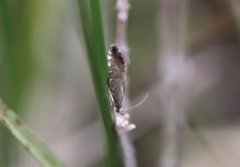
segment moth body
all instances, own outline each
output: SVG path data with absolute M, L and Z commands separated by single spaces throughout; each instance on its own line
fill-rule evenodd
M 112 45 L 109 50 L 108 53 L 108 66 L 109 70 L 108 83 L 108 87 L 112 103 L 116 110 L 116 112 L 121 112 L 121 111 L 123 107 L 123 103 L 125 94 L 126 76 L 127 65 L 125 60 L 124 57 L 123 53 L 119 51 L 118 47 L 116 45 Z

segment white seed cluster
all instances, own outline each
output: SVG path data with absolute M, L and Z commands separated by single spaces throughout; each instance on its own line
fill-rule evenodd
M 136 125 L 135 124 L 131 124 L 129 120 L 130 119 L 130 115 L 127 113 L 123 113 L 125 114 L 115 112 L 115 117 L 116 129 L 117 127 L 119 131 L 123 131 L 124 132 L 132 130 L 136 128 Z

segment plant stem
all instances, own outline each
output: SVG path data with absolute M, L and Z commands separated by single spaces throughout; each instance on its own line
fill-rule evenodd
M 128 58 L 128 50 L 127 37 L 127 33 L 128 17 L 130 5 L 128 1 L 129 0 L 117 0 L 116 5 L 116 10 L 118 11 L 117 16 L 117 38 L 116 36 L 117 43 L 119 47 L 126 55 Z
M 62 166 L 59 161 L 58 161 L 47 147 L 41 142 L 39 140 L 32 132 L 28 127 L 12 110 L 8 108 L 4 102 L 0 99 L 0 121 L 12 134 L 18 141 L 39 163 L 42 167 L 60 167 Z
M 7 100 L 14 108 L 18 108 L 19 106 L 19 102 L 21 91 L 18 73 L 17 67 L 17 63 L 16 58 L 14 52 L 15 49 L 14 46 L 13 31 L 12 26 L 12 19 L 11 15 L 10 6 L 7 0 L 0 0 L 0 14 L 1 18 L 0 21 L 1 21 L 0 25 L 2 26 L 3 40 L 2 39 L 3 45 L 3 69 L 5 68 L 2 78 L 3 78 L 7 81 L 6 82 L 2 81 L 0 82 L 7 87 L 1 91 L 1 96 L 4 96 Z M 1 140 L 1 142 L 3 145 L 2 149 L 4 150 L 3 157 L 3 161 L 0 162 L 0 166 L 9 166 L 11 163 L 11 159 L 13 156 L 11 157 L 13 149 L 12 150 L 13 141 L 10 137 L 9 133 L 3 130 L 1 130 L 2 135 Z
M 160 11 L 161 25 L 160 23 L 161 44 L 162 44 L 160 53 L 161 57 L 159 63 L 160 68 L 159 71 L 159 75 L 162 77 L 160 98 L 162 109 L 165 113 L 162 115 L 163 129 L 163 146 L 165 147 L 160 148 L 162 153 L 160 159 L 159 166 L 164 167 L 175 167 L 179 166 L 179 157 L 181 142 L 181 136 L 184 129 L 184 125 L 186 121 L 185 108 L 181 92 L 183 92 L 183 84 L 184 77 L 180 77 L 181 72 L 177 72 L 173 73 L 172 71 L 183 71 L 187 61 L 185 50 L 186 22 L 186 11 L 187 0 L 159 0 L 160 6 Z
M 231 6 L 233 11 L 237 26 L 238 32 L 238 34 L 240 34 L 240 10 L 239 12 L 240 6 L 240 1 L 236 0 L 230 0 Z M 237 36 L 239 36 L 240 38 L 240 35 Z
M 118 0 L 116 1 L 117 19 L 117 33 L 116 38 L 117 44 L 120 49 L 123 53 L 123 57 L 124 55 L 127 65 L 130 63 L 129 52 L 129 50 L 127 42 L 127 32 L 128 18 L 130 5 L 128 1 L 129 0 Z M 135 155 L 134 148 L 130 140 L 128 135 L 129 131 L 127 130 L 122 130 L 122 128 L 117 128 L 118 133 L 123 156 L 124 166 L 127 167 L 137 167 L 137 164 Z M 127 72 L 124 78 L 126 79 L 126 83 L 125 88 L 126 86 L 126 91 L 124 97 L 124 103 L 123 108 L 129 108 L 130 100 L 129 102 L 128 93 L 128 89 Z M 126 121 L 129 121 L 131 115 L 127 113 L 129 116 Z M 124 116 L 121 117 L 124 119 Z
M 121 166 L 120 162 L 120 156 L 118 148 L 118 140 L 113 119 L 111 113 L 109 100 L 107 88 L 107 77 L 108 73 L 107 66 L 106 54 L 103 30 L 101 15 L 101 11 L 100 4 L 99 0 L 90 0 L 90 4 L 84 0 L 79 0 L 79 5 L 82 24 L 83 32 L 85 40 L 87 50 L 88 58 L 91 70 L 95 91 L 96 95 L 100 108 L 103 122 L 106 133 L 107 147 L 107 162 L 109 167 L 117 167 Z

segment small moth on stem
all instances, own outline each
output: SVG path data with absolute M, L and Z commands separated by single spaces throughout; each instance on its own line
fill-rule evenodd
M 114 115 L 116 123 L 116 127 L 127 131 L 131 130 L 135 128 L 135 124 L 130 124 L 129 121 L 130 117 L 129 114 L 124 112 L 123 107 L 125 94 L 126 86 L 126 76 L 128 64 L 126 60 L 124 59 L 126 58 L 116 45 L 111 45 L 109 50 L 108 53 L 108 62 L 109 74 L 108 83 L 107 83 L 109 91 L 110 99 L 112 103 L 112 107 L 114 108 Z
M 115 112 L 120 113 L 122 113 L 123 103 L 125 94 L 126 80 L 127 64 L 125 59 L 124 58 L 123 54 L 116 45 L 111 45 L 108 54 L 108 63 L 109 71 L 108 86 L 112 103 L 112 107 L 113 105 L 115 109 Z
M 120 140 L 120 145 L 122 149 L 122 153 L 124 161 L 124 167 L 137 167 L 137 164 L 135 156 L 135 152 L 131 142 L 128 136 L 128 132 L 136 127 L 135 125 L 129 122 L 130 118 L 130 114 L 126 112 L 128 107 L 127 86 L 127 70 L 129 62 L 129 52 L 127 42 L 127 29 L 128 13 L 130 6 L 128 0 L 117 0 L 116 5 L 116 10 L 118 11 L 117 16 L 117 24 L 116 45 L 111 45 L 109 49 L 108 56 L 108 63 L 109 71 L 108 86 L 110 99 L 112 103 L 112 107 L 114 108 L 113 115 L 115 122 L 116 129 Z

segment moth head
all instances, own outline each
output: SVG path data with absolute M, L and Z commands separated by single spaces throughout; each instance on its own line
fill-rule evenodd
M 119 50 L 117 46 L 115 45 L 111 45 L 110 48 L 111 53 L 114 54 L 118 54 Z
M 124 55 L 120 50 L 117 45 L 111 45 L 109 49 L 110 60 L 109 58 L 109 60 L 113 63 L 111 64 L 118 68 L 122 70 L 123 71 L 125 70 L 126 66 L 126 61 Z

